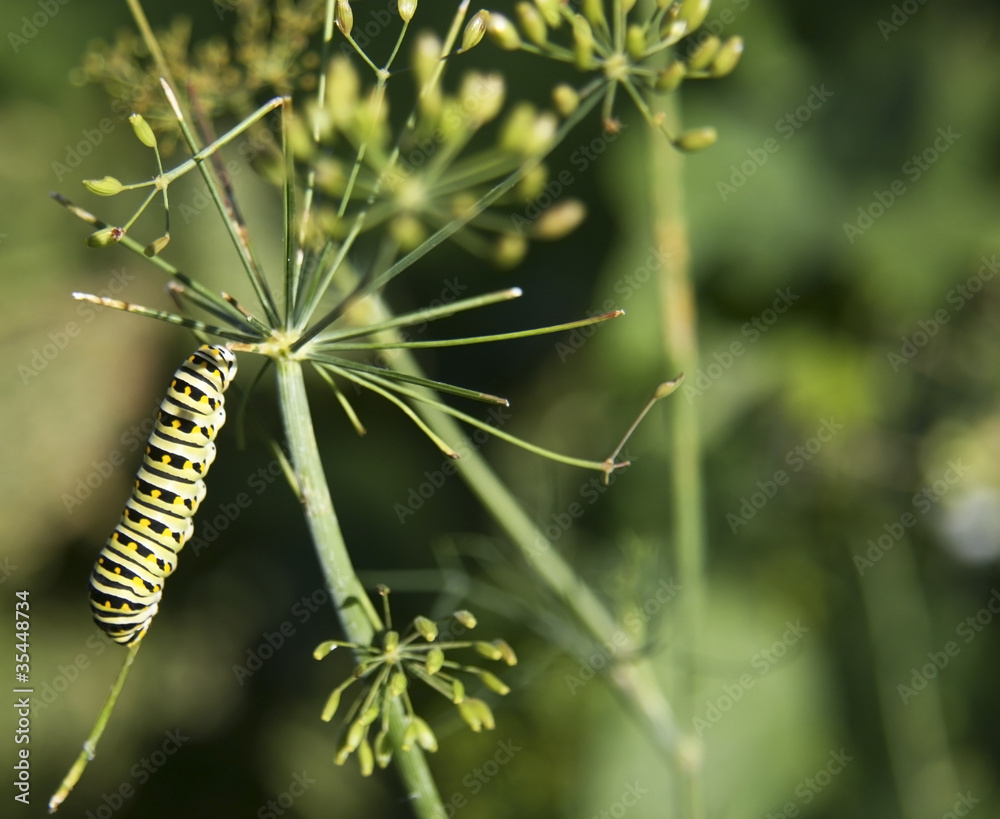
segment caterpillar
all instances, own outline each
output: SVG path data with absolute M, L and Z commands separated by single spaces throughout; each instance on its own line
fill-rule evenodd
M 202 345 L 176 371 L 158 411 L 130 497 L 119 522 L 96 561 L 90 576 L 90 604 L 95 621 L 113 640 L 126 646 L 141 640 L 158 608 L 164 582 L 176 567 L 178 552 L 193 534 L 193 517 L 206 493 L 204 478 L 217 453 L 213 440 L 225 421 L 224 392 L 237 374 L 236 356 L 224 346 Z

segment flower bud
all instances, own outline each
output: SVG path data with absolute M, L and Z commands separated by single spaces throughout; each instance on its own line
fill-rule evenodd
M 145 120 L 140 114 L 135 113 L 129 116 L 129 121 L 136 135 L 141 142 L 148 147 L 153 148 L 156 146 L 156 139 L 151 128 Z
M 536 110 L 530 103 L 522 102 L 514 106 L 512 110 L 508 113 L 500 131 L 499 140 L 499 145 L 503 150 L 521 154 L 530 153 L 525 150 L 526 136 L 536 115 Z
M 474 732 L 479 732 L 484 728 L 491 731 L 495 726 L 495 721 L 492 712 L 484 701 L 473 698 L 468 698 L 458 706 L 461 717 Z
M 629 55 L 637 60 L 642 58 L 646 50 L 646 35 L 643 27 L 637 24 L 632 24 L 628 26 L 626 36 L 626 50 Z
M 455 705 L 461 703 L 465 698 L 465 689 L 464 684 L 457 678 L 452 681 L 452 701 Z
M 714 127 L 703 127 L 690 130 L 681 134 L 673 142 L 674 146 L 682 151 L 689 152 L 693 152 L 705 149 L 715 143 L 717 139 L 717 133 Z
M 506 665 L 513 666 L 517 664 L 517 658 L 515 652 L 505 640 L 501 639 L 496 639 L 492 642 L 501 652 L 502 658 Z
M 482 722 L 478 715 L 477 711 L 469 704 L 472 700 L 468 700 L 458 705 L 460 715 L 473 731 L 479 733 L 482 729 Z
M 438 748 L 436 737 L 429 725 L 422 719 L 418 717 L 413 717 L 417 725 L 417 742 L 420 747 L 429 752 L 436 752 Z
M 156 256 L 164 250 L 169 243 L 170 239 L 169 233 L 159 237 L 147 245 L 143 251 L 144 255 L 151 258 Z
M 540 195 L 543 191 L 544 187 L 549 180 L 549 167 L 543 163 L 539 163 L 526 174 L 516 187 L 516 193 L 524 202 L 530 202 Z
M 593 64 L 594 38 L 590 25 L 582 15 L 575 15 L 572 20 L 574 50 L 577 67 L 582 70 L 590 69 Z
M 734 36 L 725 41 L 715 56 L 709 69 L 712 76 L 718 78 L 729 75 L 736 67 L 741 59 L 744 48 L 744 40 L 740 37 Z
M 558 113 L 565 118 L 570 116 L 577 108 L 579 104 L 579 95 L 577 91 L 568 84 L 563 83 L 553 87 L 552 96 L 554 105 Z
M 550 241 L 560 239 L 577 228 L 586 216 L 586 207 L 580 199 L 570 198 L 553 204 L 540 215 L 533 226 L 532 233 L 534 238 Z
M 505 50 L 516 50 L 520 48 L 522 43 L 520 36 L 514 26 L 508 18 L 494 11 L 490 16 L 488 26 L 488 34 L 495 44 Z
M 345 128 L 354 122 L 359 105 L 360 78 L 347 55 L 337 55 L 331 60 L 327 75 L 327 92 L 326 107 L 330 122 L 333 126 Z
M 432 648 L 427 654 L 425 661 L 425 668 L 428 674 L 433 675 L 437 673 L 443 665 L 444 659 L 444 652 L 439 648 Z
M 120 227 L 108 227 L 91 234 L 86 238 L 85 243 L 91 247 L 102 247 L 117 243 L 125 234 L 125 230 Z
M 675 60 L 666 68 L 660 71 L 655 82 L 655 90 L 661 93 L 671 93 L 679 87 L 686 74 L 686 66 L 680 60 Z
M 371 725 L 378 717 L 380 713 L 380 707 L 378 703 L 372 703 L 357 720 L 364 725 Z
M 354 19 L 353 12 L 350 6 L 349 0 L 336 0 L 335 19 L 338 27 L 347 37 L 351 34 L 353 27 Z
M 406 689 L 408 684 L 407 678 L 404 673 L 397 671 L 391 676 L 388 687 L 389 696 L 393 698 L 399 697 Z
M 506 695 L 511 690 L 506 684 L 493 674 L 487 671 L 481 671 L 479 676 L 483 683 L 493 691 L 501 695 Z
M 338 647 L 337 641 L 329 640 L 323 642 L 314 649 L 313 654 L 314 658 L 318 660 L 321 659 Z
M 681 0 L 679 10 L 677 14 L 677 20 L 686 23 L 686 29 L 689 34 L 701 26 L 707 16 L 711 4 L 711 0 Z
M 661 383 L 654 392 L 653 399 L 658 400 L 666 397 L 674 392 L 681 384 L 684 378 L 684 374 L 680 373 L 675 379 Z M 667 253 L 668 257 L 671 254 Z
M 418 0 L 398 0 L 398 11 L 401 18 L 404 22 L 409 23 L 412 19 L 416 9 Z
M 688 65 L 691 70 L 698 71 L 707 69 L 711 64 L 721 47 L 721 41 L 716 35 L 711 35 L 703 40 L 700 44 L 689 56 L 687 60 Z
M 92 193 L 103 196 L 113 196 L 125 189 L 123 185 L 117 178 L 106 176 L 99 180 L 84 180 L 83 185 Z
M 435 640 L 438 634 L 438 628 L 435 622 L 424 616 L 420 615 L 414 619 L 414 626 L 417 631 L 426 641 L 431 642 Z
M 474 646 L 475 650 L 481 655 L 492 660 L 499 660 L 502 656 L 502 652 L 496 646 L 491 643 L 483 641 L 475 641 Z
M 467 610 L 460 610 L 453 613 L 453 617 L 462 625 L 470 629 L 474 628 L 477 624 L 475 616 Z
M 403 741 L 401 746 L 403 751 L 409 751 L 413 746 L 414 742 L 422 748 L 430 752 L 435 752 L 438 747 L 436 738 L 430 727 L 424 720 L 415 715 L 410 718 L 410 722 L 405 731 Z
M 398 646 L 399 640 L 399 633 L 394 630 L 389 630 L 385 632 L 383 639 L 383 646 L 386 652 L 390 652 L 395 651 Z
M 545 111 L 535 116 L 530 129 L 525 135 L 522 151 L 527 155 L 543 155 L 547 153 L 555 138 L 558 128 L 558 120 L 552 112 Z
M 485 74 L 471 72 L 464 77 L 458 92 L 458 99 L 460 106 L 459 116 L 467 118 L 472 128 L 478 128 L 495 118 L 502 111 L 506 90 L 504 77 L 498 73 Z
M 362 776 L 366 777 L 372 775 L 374 768 L 374 758 L 372 748 L 366 737 L 359 746 L 357 752 L 360 771 Z
M 519 2 L 515 8 L 521 28 L 528 39 L 537 46 L 544 46 L 547 42 L 548 28 L 545 21 L 536 7 L 527 2 Z
M 511 233 L 505 233 L 499 237 L 493 251 L 493 261 L 499 267 L 506 269 L 513 268 L 521 262 L 526 254 L 529 245 L 523 236 Z
M 438 37 L 431 32 L 426 31 L 418 33 L 414 48 L 414 54 L 412 63 L 416 78 L 418 87 L 424 87 L 434 74 L 441 56 L 442 44 Z
M 467 51 L 479 44 L 483 38 L 486 32 L 489 23 L 490 13 L 485 10 L 479 10 L 468 22 L 463 32 L 461 48 L 459 49 L 459 53 Z
M 389 225 L 389 229 L 393 237 L 397 242 L 401 250 L 408 252 L 421 244 L 426 237 L 426 231 L 422 221 L 409 214 L 401 214 L 392 220 Z
M 535 4 L 548 26 L 553 28 L 557 28 L 561 25 L 560 4 L 561 0 L 534 0 Z
M 607 29 L 607 22 L 604 11 L 604 4 L 603 0 L 583 0 L 582 11 L 589 23 L 595 28 L 600 27 Z
M 314 165 L 316 176 L 316 184 L 319 189 L 331 196 L 340 196 L 346 188 L 347 177 L 343 165 L 337 160 L 327 156 L 319 156 L 315 161 Z
M 322 721 L 329 722 L 339 706 L 339 704 L 341 697 L 341 689 L 337 687 L 330 695 L 323 709 L 321 716 Z
M 365 735 L 367 726 L 360 720 L 355 720 L 349 728 L 344 742 L 343 749 L 350 753 L 356 750 Z
M 688 32 L 688 25 L 686 21 L 677 19 L 675 15 L 671 15 L 669 12 L 659 30 L 659 46 L 671 45 L 677 42 L 685 36 Z
M 392 757 L 393 749 L 391 739 L 387 727 L 376 735 L 374 746 L 374 752 L 376 761 L 379 767 L 383 769 L 387 767 Z

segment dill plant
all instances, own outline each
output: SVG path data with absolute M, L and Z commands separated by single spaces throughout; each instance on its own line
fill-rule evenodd
M 124 224 L 109 223 L 61 195 L 55 198 L 93 229 L 86 242 L 96 248 L 120 244 L 165 272 L 176 313 L 79 293 L 75 297 L 188 328 L 202 338 L 224 339 L 237 352 L 263 355 L 276 374 L 285 450 L 276 447 L 304 513 L 346 640 L 329 640 L 315 649 L 318 659 L 340 646 L 355 653 L 356 672 L 333 691 L 321 718 L 331 720 L 346 689 L 366 680 L 347 714 L 337 764 L 356 753 L 363 775 L 394 760 L 419 817 L 441 817 L 445 812 L 422 752 L 437 749 L 435 733 L 416 713 L 407 690 L 417 680 L 452 701 L 473 731 L 493 727 L 494 715 L 484 701 L 466 695 L 460 671 L 501 695 L 510 688 L 491 671 L 450 658 L 464 648 L 512 666 L 517 657 L 504 640 L 439 641 L 438 624 L 418 615 L 402 633 L 393 629 L 386 588 L 380 614 L 354 571 L 319 456 L 303 371 L 310 366 L 329 385 L 354 428 L 365 431 L 344 387 L 348 385 L 385 397 L 450 457 L 459 459 L 456 469 L 510 537 L 526 573 L 550 591 L 577 630 L 603 642 L 621 633 L 613 613 L 563 559 L 470 445 L 456 419 L 555 461 L 604 475 L 628 464 L 617 457 L 635 424 L 611 455 L 598 460 L 570 457 L 519 439 L 445 403 L 438 395 L 501 405 L 505 399 L 427 378 L 409 353 L 411 349 L 484 343 L 572 329 L 619 317 L 621 310 L 569 323 L 459 339 L 412 341 L 408 328 L 521 295 L 517 287 L 395 316 L 381 299 L 381 288 L 448 239 L 489 264 L 514 268 L 531 242 L 562 238 L 580 225 L 586 210 L 578 200 L 558 201 L 531 222 L 519 217 L 549 181 L 543 159 L 600 105 L 603 130 L 620 131 L 615 106 L 623 95 L 679 152 L 701 150 L 716 139 L 713 128 L 676 129 L 652 99 L 672 93 L 686 80 L 725 77 L 743 52 L 740 38 L 694 37 L 709 10 L 709 1 L 584 0 L 579 11 L 559 0 L 519 2 L 515 20 L 459 2 L 445 35 L 410 29 L 419 12 L 417 0 L 401 0 L 383 38 L 394 42 L 388 55 L 377 57 L 355 37 L 353 6 L 346 0 L 215 2 L 234 18 L 232 39 L 191 44 L 191 27 L 181 19 L 162 32 L 152 31 L 138 0 L 127 0 L 139 32 L 90 49 L 79 73 L 131 106 L 134 133 L 152 152 L 159 171 L 150 181 L 126 184 L 111 175 L 84 183 L 92 194 L 108 197 L 146 190 L 146 198 Z M 231 237 L 254 301 L 214 292 L 170 264 L 169 188 L 176 179 L 197 169 Z M 220 152 L 241 134 L 250 134 L 256 168 L 280 187 L 284 202 L 284 268 L 279 275 L 261 269 Z M 584 78 L 579 86 L 561 83 L 552 88 L 552 111 L 512 101 L 502 74 L 466 71 L 456 85 L 444 80 L 449 63 L 487 38 L 497 47 L 575 66 Z M 697 767 L 697 749 L 678 727 L 670 704 L 636 641 L 630 638 L 609 678 L 662 752 L 688 774 Z M 138 648 L 135 644 L 82 755 L 50 805 L 54 810 L 83 773 Z M 167 218 L 164 233 L 139 241 L 136 226 L 147 207 L 161 198 Z M 389 116 L 393 90 L 401 82 L 413 82 L 415 103 L 401 122 Z M 657 386 L 639 418 L 657 401 L 673 392 L 677 380 Z M 242 121 L 217 138 L 214 124 L 234 115 Z M 164 171 L 179 142 L 192 156 Z M 469 629 L 476 624 L 471 612 L 457 611 L 453 618 Z M 358 251 L 367 240 L 372 260 L 361 270 Z M 374 354 L 388 366 L 375 366 L 359 356 Z M 256 109 L 261 93 L 278 95 Z

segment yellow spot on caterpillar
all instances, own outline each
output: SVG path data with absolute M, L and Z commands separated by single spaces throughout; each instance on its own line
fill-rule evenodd
M 151 497 L 156 499 L 160 498 L 162 492 L 158 489 L 153 489 L 150 493 Z
M 120 575 L 121 573 L 121 569 L 119 566 L 115 566 L 114 571 L 115 574 Z
M 169 464 L 171 460 L 171 456 L 168 454 L 166 454 L 161 457 L 161 463 L 168 464 Z

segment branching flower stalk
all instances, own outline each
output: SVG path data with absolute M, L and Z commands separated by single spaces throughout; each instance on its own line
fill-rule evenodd
M 385 93 L 418 3 L 399 0 L 400 34 L 381 67 L 353 39 L 353 12 L 348 0 L 327 0 L 319 17 L 317 1 L 284 6 L 276 22 L 300 38 L 281 53 L 281 80 L 261 81 L 273 55 L 257 46 L 238 51 L 235 64 L 221 49 L 214 52 L 214 71 L 231 85 L 254 79 L 281 92 L 315 88 L 315 97 L 293 118 L 290 98 L 280 95 L 252 113 L 240 108 L 240 98 L 211 87 L 212 72 L 185 63 L 186 48 L 161 48 L 137 0 L 127 0 L 161 81 L 169 116 L 146 99 L 148 122 L 172 127 L 158 140 L 142 115 L 131 118 L 137 137 L 155 152 L 159 174 L 150 182 L 126 186 L 110 176 L 87 185 L 93 193 L 109 196 L 149 186 L 150 197 L 124 225 L 110 225 L 60 196 L 58 200 L 95 229 L 88 242 L 97 246 L 120 243 L 171 276 L 169 291 L 182 312 L 166 312 L 80 293 L 75 296 L 228 340 L 234 350 L 264 355 L 275 365 L 284 431 L 298 495 L 349 646 L 357 655 L 361 677 L 378 672 L 361 715 L 367 720 L 381 695 L 383 724 L 373 749 L 366 745 L 368 724 L 354 720 L 341 750 L 358 751 L 363 770 L 392 743 L 396 763 L 419 817 L 439 817 L 445 814 L 422 752 L 433 745 L 397 681 L 403 670 L 440 690 L 442 669 L 428 652 L 421 671 L 409 636 L 402 652 L 354 573 L 321 465 L 305 387 L 304 367 L 307 363 L 327 381 L 356 429 L 364 428 L 339 383 L 346 381 L 385 397 L 422 428 L 444 453 L 457 458 L 455 417 L 556 461 L 609 474 L 624 465 L 615 453 L 600 462 L 561 455 L 521 441 L 441 402 L 438 393 L 501 405 L 505 399 L 429 379 L 417 369 L 408 349 L 503 340 L 610 320 L 622 311 L 539 329 L 443 341 L 409 340 L 405 330 L 458 312 L 518 297 L 515 287 L 398 317 L 387 311 L 377 292 L 435 246 L 449 239 L 502 266 L 518 263 L 529 239 L 559 239 L 583 219 L 582 204 L 563 201 L 525 228 L 508 211 L 537 196 L 548 178 L 542 159 L 603 100 L 604 128 L 617 129 L 613 113 L 616 89 L 623 88 L 654 127 L 666 133 L 663 117 L 653 114 L 645 95 L 673 91 L 683 79 L 722 76 L 734 67 L 743 44 L 709 39 L 685 59 L 656 70 L 651 66 L 703 21 L 709 2 L 659 2 L 641 24 L 628 22 L 634 2 L 615 0 L 608 16 L 602 2 L 584 2 L 582 16 L 556 0 L 518 4 L 519 17 L 527 42 L 505 18 L 481 10 L 466 22 L 469 1 L 462 0 L 444 42 L 421 34 L 413 64 L 418 101 L 394 138 Z M 166 210 L 170 183 L 195 167 L 202 174 L 254 291 L 257 306 L 250 309 L 228 294 L 215 293 L 161 259 L 170 231 L 144 246 L 130 236 L 139 215 L 161 193 Z M 487 33 L 499 44 L 570 63 L 594 75 L 581 89 L 559 86 L 552 96 L 563 121 L 521 103 L 508 115 L 493 149 L 469 152 L 472 137 L 499 115 L 505 93 L 501 77 L 469 74 L 455 96 L 444 92 L 442 78 L 449 58 L 475 47 Z M 280 113 L 281 151 L 263 154 L 262 171 L 276 170 L 285 187 L 285 270 L 280 290 L 268 284 L 216 152 L 244 132 L 257 133 L 275 110 Z M 460 468 L 478 496 L 509 532 L 539 579 L 555 593 L 590 635 L 609 640 L 618 630 L 613 616 L 545 539 L 474 452 Z M 678 734 L 671 710 L 637 645 L 610 674 L 630 706 L 642 716 L 663 749 L 676 754 Z M 352 250 L 374 229 L 382 229 L 373 267 L 362 275 L 351 267 Z M 364 94 L 354 65 L 332 52 L 334 38 L 342 36 L 376 78 Z M 165 172 L 160 155 L 176 132 L 186 142 L 192 158 Z M 682 150 L 700 149 L 715 140 L 710 128 L 667 135 Z M 248 22 L 260 16 L 262 0 L 248 1 L 238 30 L 251 41 L 261 33 Z M 222 112 L 238 113 L 244 121 L 216 140 L 211 131 L 212 118 Z M 356 359 L 358 353 L 395 349 L 393 369 L 377 368 Z M 473 727 L 490 727 L 493 717 L 473 703 L 462 714 Z M 118 50 L 102 63 L 136 74 L 127 55 Z M 314 30 L 323 30 L 321 55 L 314 59 L 304 44 Z M 564 26 L 570 45 L 549 43 L 549 32 Z M 189 82 L 187 100 L 170 80 L 181 75 Z M 654 392 L 650 405 L 677 386 L 669 381 Z M 496 691 L 504 684 L 465 666 Z M 321 68 L 311 85 L 309 66 Z M 420 166 L 409 163 L 422 150 Z

